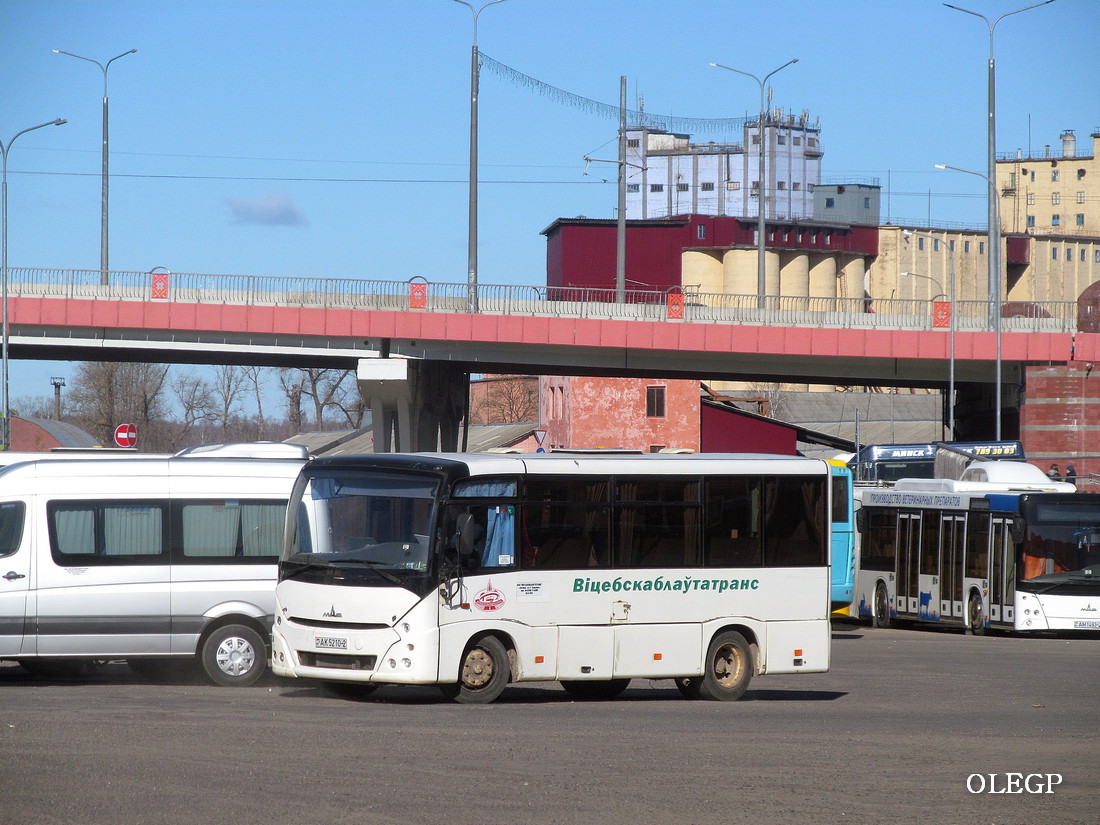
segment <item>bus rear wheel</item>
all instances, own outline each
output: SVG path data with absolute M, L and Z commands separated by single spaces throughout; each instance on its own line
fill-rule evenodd
M 872 605 L 872 626 L 876 628 L 890 628 L 889 598 L 885 584 L 880 581 L 877 585 Z
M 966 632 L 971 635 L 980 636 L 985 635 L 986 631 L 985 616 L 984 608 L 981 599 L 977 593 L 971 593 L 968 603 Z
M 484 636 L 472 642 L 467 648 L 462 658 L 458 683 L 441 685 L 440 688 L 445 697 L 459 703 L 468 704 L 488 704 L 498 698 L 510 680 L 510 665 L 507 649 L 501 641 L 493 636 Z
M 630 681 L 629 679 L 611 679 L 609 680 L 563 680 L 559 683 L 574 699 L 582 701 L 597 701 L 610 700 L 619 696 L 627 687 Z
M 753 662 L 751 650 L 748 643 L 742 635 L 735 631 L 728 631 L 718 635 L 712 641 L 708 650 L 704 673 L 698 687 L 699 697 L 705 699 L 731 701 L 739 699 L 746 691 L 753 673 Z

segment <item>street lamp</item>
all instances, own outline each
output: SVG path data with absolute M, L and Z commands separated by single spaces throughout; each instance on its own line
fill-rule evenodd
M 468 262 L 468 297 L 467 308 L 469 313 L 474 314 L 478 312 L 477 283 L 478 279 L 478 199 L 478 105 L 479 83 L 479 55 L 477 41 L 477 24 L 480 13 L 489 6 L 504 2 L 506 0 L 490 0 L 476 9 L 468 0 L 453 0 L 469 8 L 473 17 L 473 40 L 471 54 L 471 89 L 469 197 Z
M 948 429 L 952 440 L 956 439 L 955 426 L 955 331 L 956 327 L 955 310 L 955 278 L 954 255 L 951 250 L 950 294 L 946 294 L 950 302 L 949 331 L 949 376 L 948 399 Z M 903 277 L 917 277 L 931 281 L 939 290 L 939 295 L 945 295 L 943 288 L 939 281 L 929 276 L 913 272 L 903 272 L 898 273 Z M 923 237 L 932 237 L 904 229 L 903 235 L 906 239 L 914 233 Z
M 0 349 L 0 361 L 2 361 L 2 376 L 0 380 L 2 384 L 2 410 L 3 420 L 0 424 L 0 450 L 10 449 L 10 422 L 8 366 L 9 334 L 8 301 L 8 289 L 9 281 L 7 243 L 7 165 L 8 153 L 15 140 L 25 133 L 52 125 L 61 125 L 67 123 L 65 119 L 59 119 L 27 128 L 15 134 L 8 142 L 6 146 L 0 141 L 0 158 L 2 158 L 2 185 L 0 189 L 0 250 L 0 281 L 2 281 L 2 293 L 0 299 L 2 306 L 2 345 Z
M 135 48 L 109 59 L 105 65 L 95 60 L 65 51 L 53 49 L 55 53 L 62 54 L 93 63 L 102 69 L 104 89 L 102 107 L 102 142 L 101 219 L 101 254 L 100 258 L 101 284 L 105 286 L 108 282 L 109 265 L 108 260 L 108 197 L 109 187 L 108 164 L 109 153 L 108 120 L 107 70 L 113 61 L 136 52 Z
M 1002 386 L 1002 343 L 1001 339 L 1002 293 L 1000 263 L 1001 229 L 999 207 L 999 201 L 996 195 L 994 179 L 984 174 L 954 166 L 936 163 L 934 167 L 944 170 L 951 170 L 970 174 L 984 179 L 988 187 L 988 196 L 992 207 L 990 220 L 988 257 L 989 263 L 989 313 L 990 325 L 995 335 L 996 344 L 995 407 L 995 440 L 1000 441 L 1002 430 L 1001 398 Z
M 765 129 L 766 117 L 765 84 L 770 77 L 788 66 L 798 62 L 797 58 L 789 61 L 766 75 L 762 80 L 753 74 L 724 65 L 711 62 L 711 66 L 722 68 L 753 78 L 760 86 L 760 110 L 758 122 L 759 156 L 758 219 L 757 234 L 758 262 L 758 307 L 763 310 L 766 306 L 765 224 L 766 192 L 765 153 Z

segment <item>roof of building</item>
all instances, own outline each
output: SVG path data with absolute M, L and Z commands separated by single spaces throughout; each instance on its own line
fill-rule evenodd
M 86 432 L 71 424 L 55 420 L 36 418 L 22 418 L 40 428 L 56 440 L 61 447 L 80 448 L 100 446 L 99 442 Z

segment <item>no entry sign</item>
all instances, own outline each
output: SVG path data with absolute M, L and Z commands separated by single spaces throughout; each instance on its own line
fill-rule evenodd
M 114 432 L 114 439 L 116 444 L 121 447 L 135 447 L 137 439 L 137 427 L 133 424 L 120 424 Z

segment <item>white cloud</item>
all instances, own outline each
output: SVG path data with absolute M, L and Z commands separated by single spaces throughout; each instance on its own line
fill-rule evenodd
M 306 216 L 294 203 L 290 195 L 283 193 L 272 193 L 257 199 L 232 198 L 224 199 L 237 224 L 254 224 L 272 226 L 300 226 L 309 224 Z

